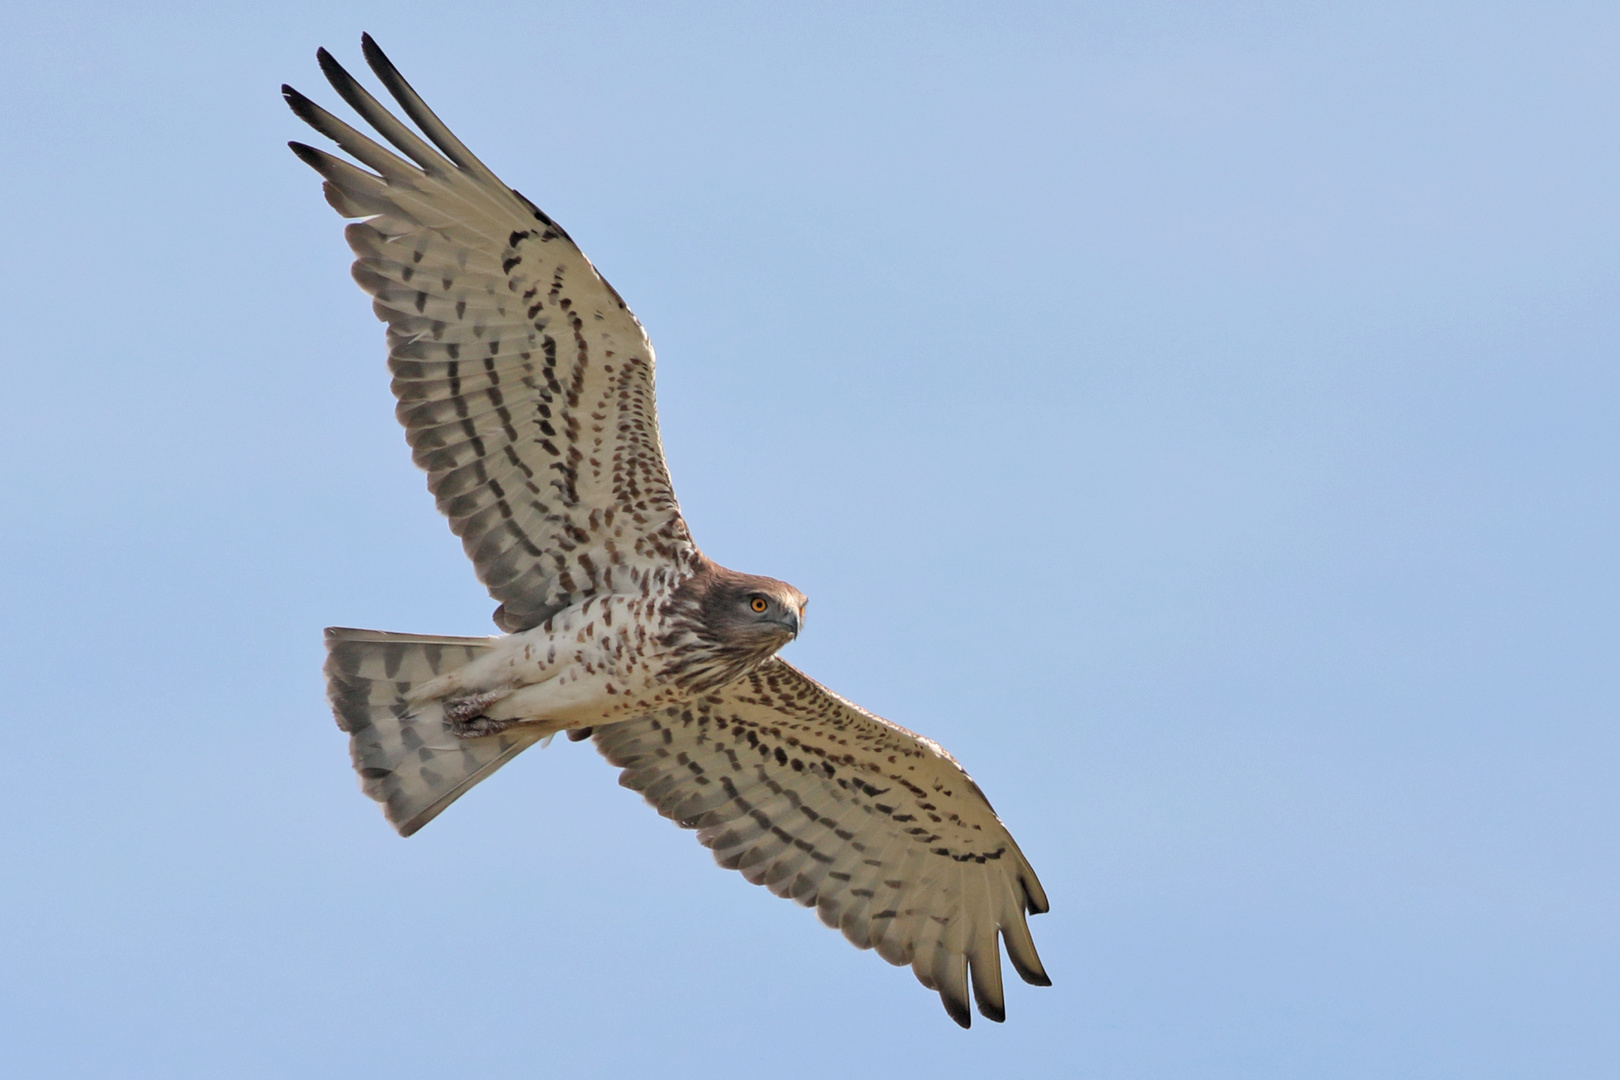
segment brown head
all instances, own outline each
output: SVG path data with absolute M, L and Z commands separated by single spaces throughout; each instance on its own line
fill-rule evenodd
M 708 562 L 678 590 L 671 610 L 673 633 L 665 640 L 675 654 L 670 674 L 683 684 L 697 689 L 722 685 L 758 665 L 798 635 L 802 627 L 807 597 L 795 587 L 773 578 L 742 574 Z

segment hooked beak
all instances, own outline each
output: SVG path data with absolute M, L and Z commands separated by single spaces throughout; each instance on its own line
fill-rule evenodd
M 796 638 L 802 630 L 804 619 L 804 608 L 802 604 L 796 611 L 792 610 L 785 611 L 785 618 L 779 620 L 779 624 L 789 631 L 791 638 Z

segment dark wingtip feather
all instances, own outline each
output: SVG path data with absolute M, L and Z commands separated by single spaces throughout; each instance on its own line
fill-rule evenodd
M 506 187 L 449 129 L 434 113 L 370 36 L 362 36 L 362 50 L 370 68 L 409 118 L 439 153 L 453 165 L 481 180 L 501 188 Z M 429 171 L 434 171 L 436 163 L 431 150 L 424 146 L 428 156 L 423 157 L 396 142 Z
M 315 148 L 297 141 L 289 141 L 287 145 L 300 160 L 312 167 L 319 169 L 321 160 L 326 156 L 323 152 Z M 330 640 L 330 631 L 328 633 Z
M 368 33 L 362 33 L 362 53 L 368 65 L 383 84 L 403 105 L 406 98 L 413 96 L 406 81 L 396 67 Z M 403 95 L 399 87 L 405 87 Z
M 356 81 L 328 50 L 323 47 L 317 50 L 317 60 L 323 74 L 344 100 L 353 105 L 352 96 L 357 86 Z
M 326 48 L 322 47 L 317 50 L 316 58 L 323 73 L 332 80 L 334 70 L 347 78 L 347 73 L 333 55 Z
M 1007 957 L 1022 980 L 1030 985 L 1046 987 L 1053 984 L 1033 948 L 1033 944 L 1028 940 L 1026 928 L 1022 946 L 1014 948 L 1014 939 L 1008 938 Z
M 1000 956 L 979 960 L 970 960 L 970 973 L 973 998 L 980 1014 L 993 1022 L 1000 1023 L 1005 1021 L 1005 1004 L 1000 977 Z
M 282 95 L 291 110 L 301 119 L 308 123 L 314 123 L 312 118 L 315 114 L 317 107 L 309 98 L 288 84 L 283 84 L 281 88 Z
M 380 77 L 387 78 L 386 73 L 391 73 L 397 76 L 397 69 L 368 32 L 363 32 L 361 38 L 362 53 L 368 64 Z
M 1033 880 L 1033 873 L 1028 877 L 1022 878 L 1021 883 L 1025 893 L 1027 913 L 1031 915 L 1046 914 L 1050 909 L 1049 902 L 1043 889 L 1037 881 Z
M 967 1029 L 971 1027 L 972 1016 L 966 1001 L 948 993 L 941 988 L 940 997 L 945 1009 L 950 1017 L 962 1028 Z

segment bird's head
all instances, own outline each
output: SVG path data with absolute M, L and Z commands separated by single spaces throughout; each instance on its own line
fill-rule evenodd
M 700 689 L 724 685 L 767 660 L 802 630 L 807 599 L 798 589 L 776 579 L 734 572 L 703 558 L 693 575 L 681 584 L 666 610 L 669 630 L 662 642 L 671 651 L 666 676 L 687 688 Z
M 795 638 L 803 627 L 807 597 L 793 586 L 773 578 L 726 572 L 720 575 L 703 597 L 700 617 L 708 636 L 721 647 L 764 659 Z

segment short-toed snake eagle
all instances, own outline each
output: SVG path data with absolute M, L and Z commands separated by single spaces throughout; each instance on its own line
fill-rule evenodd
M 365 59 L 421 135 L 391 114 L 325 51 L 317 57 L 333 88 L 394 151 L 347 125 L 288 86 L 282 90 L 293 111 L 360 165 L 295 141 L 291 149 L 323 177 L 326 199 L 345 218 L 355 277 L 384 323 L 397 415 L 429 487 L 498 606 L 496 638 L 435 637 L 335 628 L 326 631 L 328 693 L 364 788 L 406 836 L 518 753 L 560 730 L 587 738 L 661 814 L 692 830 L 723 866 L 815 910 L 823 921 L 936 989 L 952 1019 L 967 1027 L 969 986 L 983 1016 L 1004 1019 L 998 938 L 1026 982 L 1049 985 L 1025 920 L 1049 906 L 1035 873 L 975 783 L 941 746 L 845 701 L 774 655 L 801 630 L 806 596 L 782 581 L 729 571 L 706 558 L 692 540 L 670 485 L 656 422 L 652 348 L 640 323 L 559 225 L 496 177 L 438 120 L 369 37 L 362 38 Z

